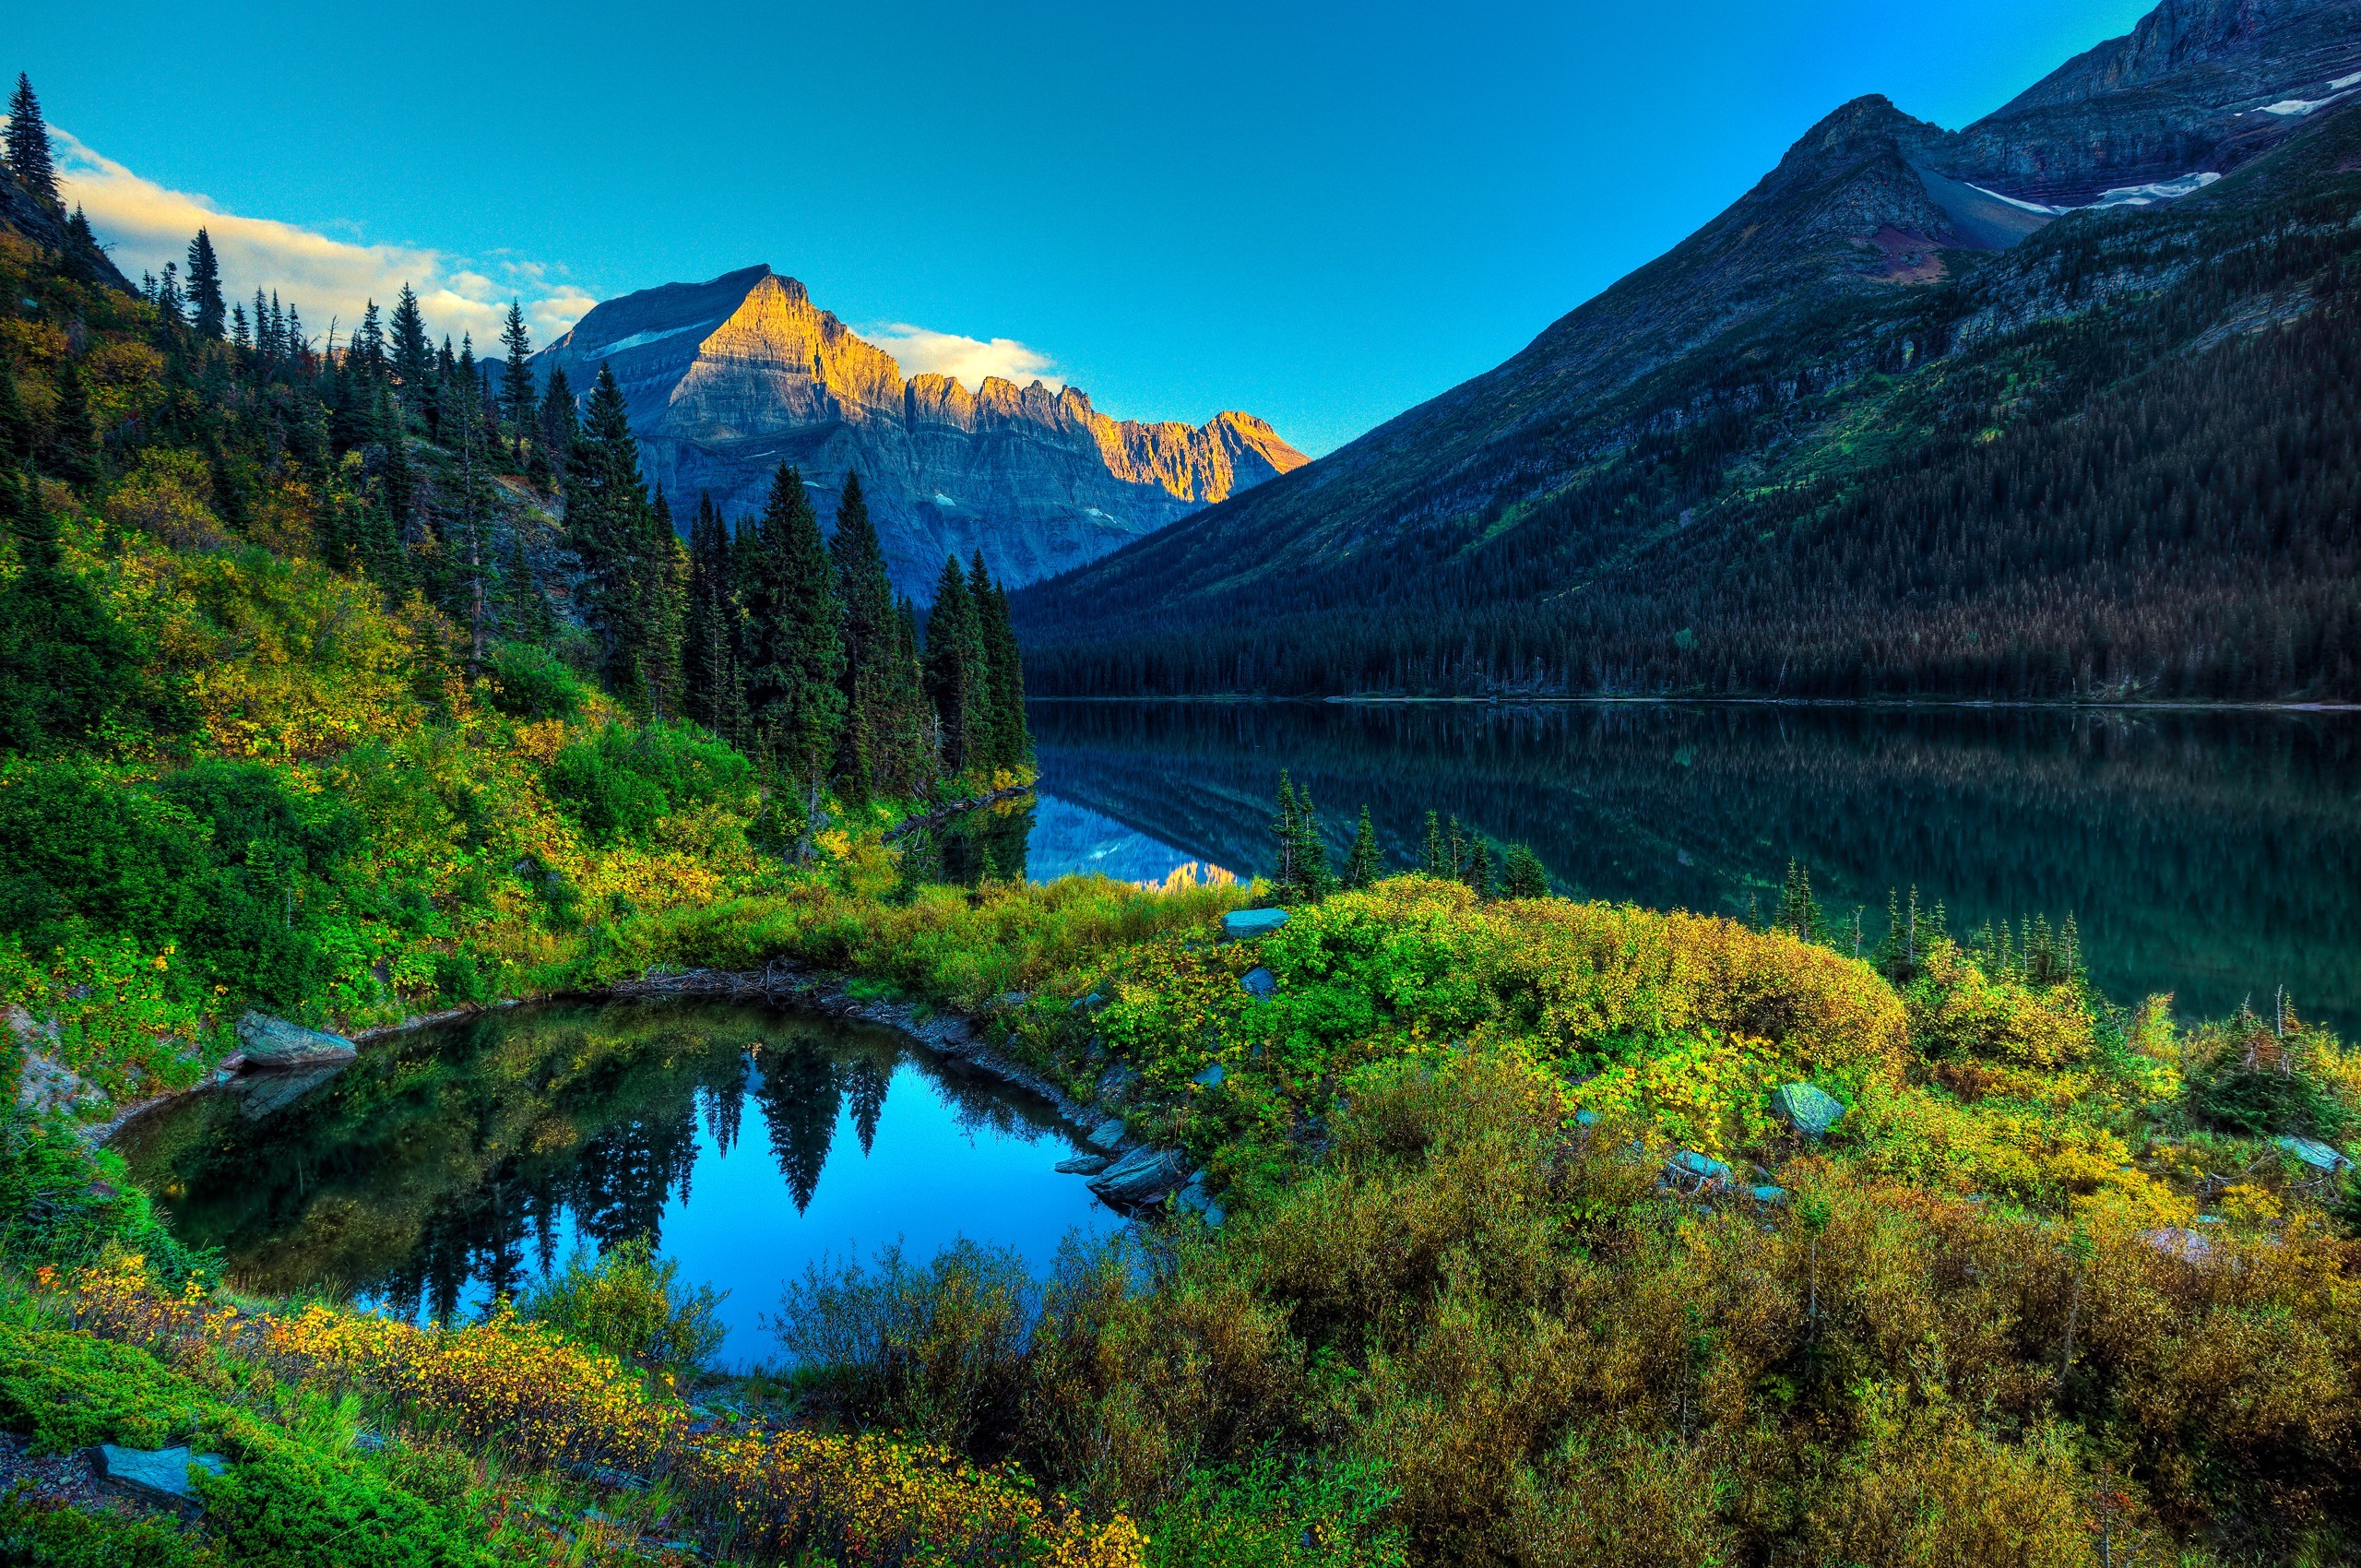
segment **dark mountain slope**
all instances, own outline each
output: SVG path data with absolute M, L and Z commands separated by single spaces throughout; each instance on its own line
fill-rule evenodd
M 2262 81 L 2312 81 L 2350 41 L 2287 23 L 2259 36 L 2202 8 L 2149 34 L 2177 41 L 2178 76 L 2077 62 L 2100 85 L 2083 108 L 2078 179 L 2115 197 L 2057 222 L 1974 160 L 1991 123 L 1953 137 L 1865 99 L 1818 125 L 1758 187 L 1691 240 L 1554 326 L 1516 359 L 1295 473 L 1018 599 L 1039 690 L 1684 689 L 1791 692 L 1866 689 L 2058 695 L 2082 677 L 2107 689 L 2253 695 L 2335 689 L 2354 659 L 2343 582 L 2265 601 L 2261 583 L 2349 551 L 2350 517 L 2335 511 L 2348 413 L 2335 393 L 2361 165 L 2348 101 L 2270 117 L 2270 131 L 2189 143 L 2228 169 L 2180 170 L 2177 202 L 2118 188 L 2157 166 L 2087 153 L 2131 98 L 2218 104 Z M 2140 459 L 2153 494 L 2206 521 L 2133 559 L 2110 490 L 2046 502 L 2029 520 L 1958 490 L 1994 441 L 2014 463 L 2063 462 L 2109 396 L 2175 424 L 2173 445 Z M 1952 578 L 1845 534 L 1914 476 L 1951 475 L 1940 521 L 1973 536 L 1986 576 Z M 2328 454 L 2290 490 L 2263 474 L 2235 493 L 2213 455 L 2263 438 L 2258 428 L 2312 386 L 2307 440 Z M 1892 650 L 1928 647 L 1929 603 L 1952 620 L 1981 617 L 1958 661 Z M 2235 327 L 2294 323 L 2295 336 L 2267 347 L 2230 347 Z M 2305 24 L 2355 13 L 2343 3 L 2290 7 Z M 2260 556 L 2249 523 L 2260 507 L 2282 517 Z M 2297 33 L 2312 41 L 2296 64 L 2260 48 Z

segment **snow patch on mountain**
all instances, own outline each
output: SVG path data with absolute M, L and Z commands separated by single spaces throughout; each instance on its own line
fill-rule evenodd
M 2018 209 L 2050 217 L 2059 217 L 2074 211 L 2127 207 L 2143 207 L 2189 196 L 2222 179 L 2219 172 L 2194 172 L 2171 180 L 2105 190 L 2092 202 L 2079 206 L 2048 205 L 2015 197 L 1972 183 L 1968 187 Z
M 708 331 L 719 322 L 703 322 L 662 330 L 635 333 L 592 351 L 598 357 L 605 357 L 693 331 Z

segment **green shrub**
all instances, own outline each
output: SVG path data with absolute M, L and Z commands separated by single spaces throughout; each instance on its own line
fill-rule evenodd
M 1147 1527 L 1149 1568 L 1395 1568 L 1406 1562 L 1404 1538 L 1384 1518 L 1394 1499 L 1381 1464 L 1358 1460 L 1289 1463 L 1267 1450 L 1243 1467 L 1194 1473 L 1179 1496 L 1151 1515 Z
M 848 1415 L 958 1447 L 1010 1424 L 1026 1390 L 1027 1344 L 1039 1310 L 1040 1292 L 1018 1253 L 961 1239 L 922 1268 L 906 1263 L 898 1243 L 883 1249 L 872 1268 L 849 1260 L 835 1271 L 813 1263 L 802 1283 L 788 1287 L 772 1327 L 789 1354 L 839 1399 Z
M 132 1516 L 45 1503 L 20 1490 L 0 1493 L 0 1561 L 25 1568 L 228 1568 L 227 1560 L 197 1532 L 169 1518 L 156 1515 Z
M 158 1218 L 147 1194 L 133 1185 L 118 1156 L 91 1150 L 76 1131 L 57 1122 L 36 1118 L 13 1105 L 0 1105 L 0 1259 L 24 1266 L 70 1267 L 92 1261 L 111 1244 L 143 1254 L 160 1277 L 176 1281 L 196 1274 L 209 1280 L 219 1275 L 219 1256 L 182 1246 Z
M 641 838 L 662 817 L 742 793 L 753 780 L 752 763 L 694 725 L 659 721 L 633 731 L 616 725 L 564 748 L 550 764 L 545 777 L 552 797 L 571 814 L 592 843 L 603 847 Z
M 678 1262 L 655 1257 L 646 1238 L 633 1238 L 613 1244 L 600 1256 L 578 1248 L 556 1275 L 529 1292 L 519 1305 L 519 1315 L 549 1325 L 631 1362 L 655 1369 L 695 1371 L 719 1348 L 727 1331 L 714 1314 L 727 1294 L 706 1285 L 690 1289 L 678 1284 Z
M 529 644 L 509 643 L 495 647 L 489 659 L 493 677 L 491 703 L 500 712 L 522 720 L 577 719 L 589 694 L 581 678 L 563 661 L 540 647 Z

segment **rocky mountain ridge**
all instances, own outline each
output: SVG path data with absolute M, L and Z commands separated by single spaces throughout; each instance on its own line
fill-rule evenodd
M 702 492 L 740 517 L 758 511 L 779 463 L 798 466 L 828 519 L 847 472 L 859 472 L 897 590 L 924 599 L 948 554 L 966 560 L 979 550 L 1002 579 L 1018 585 L 1065 570 L 1307 462 L 1258 417 L 1226 410 L 1201 426 L 1116 421 L 1097 410 L 1084 391 L 985 377 L 975 390 L 942 374 L 905 377 L 896 360 L 815 305 L 801 282 L 755 266 L 698 284 L 662 286 L 600 303 L 532 362 L 542 383 L 560 366 L 579 395 L 608 367 L 623 390 L 648 480 L 665 489 L 682 514 Z
M 2169 316 L 2198 309 L 2187 350 L 2304 314 L 2313 284 L 2294 272 L 2297 230 L 2270 213 L 2335 205 L 2354 161 L 2342 148 L 2361 96 L 2361 0 L 2169 0 L 2128 37 L 2083 54 L 1978 123 L 1954 132 L 1907 116 L 1880 96 L 1846 103 L 1804 134 L 1756 186 L 1682 244 L 1551 325 L 1514 357 L 1292 474 L 1017 598 L 1019 629 L 1043 659 L 1045 680 L 1097 694 L 1151 678 L 1197 691 L 1277 681 L 1290 692 L 1489 680 L 1462 620 L 1514 645 L 1519 604 L 1559 618 L 1570 595 L 1645 592 L 1651 563 L 1714 575 L 1714 552 L 1774 537 L 1760 529 L 1724 542 L 1719 525 L 1783 486 L 1835 484 L 1961 421 L 1997 433 L 2034 407 L 2047 366 L 2031 334 L 2107 312 L 2145 310 L 2181 289 Z M 1554 683 L 1618 682 L 1608 652 L 1561 648 Z M 2012 341 L 2027 343 L 2020 372 L 1954 376 L 1935 368 L 1964 355 L 1992 364 Z M 1358 667 L 1326 676 L 1313 644 L 1354 647 Z M 2306 220 L 2301 236 L 2332 245 L 2342 217 Z M 1532 649 L 1505 654 L 1531 682 Z

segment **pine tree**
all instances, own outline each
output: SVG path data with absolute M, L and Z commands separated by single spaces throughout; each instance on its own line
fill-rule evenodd
M 988 681 L 975 607 L 965 575 L 955 557 L 947 559 L 927 622 L 925 642 L 925 684 L 940 725 L 943 772 L 955 778 L 988 767 L 991 730 L 987 719 Z
M 553 366 L 539 409 L 540 451 L 546 453 L 551 478 L 562 476 L 569 453 L 579 431 L 574 396 L 563 366 Z
M 1427 814 L 1419 863 L 1419 872 L 1429 876 L 1449 878 L 1454 873 L 1442 834 L 1439 814 L 1430 809 Z
M 1373 829 L 1370 809 L 1365 803 L 1361 808 L 1354 839 L 1349 853 L 1344 876 L 1344 886 L 1353 889 L 1365 889 L 1374 885 L 1382 875 L 1382 858 Z
M 555 633 L 555 618 L 533 572 L 525 549 L 522 527 L 511 526 L 507 561 L 502 572 L 501 602 L 503 627 L 508 636 L 539 644 L 547 642 Z
M 991 718 L 991 768 L 1015 773 L 1030 766 L 1034 756 L 1026 713 L 1021 655 L 1014 631 L 1005 591 L 990 577 L 980 549 L 975 553 L 970 571 L 970 591 L 976 607 L 979 643 L 984 656 Z
M 1301 871 L 1299 857 L 1301 841 L 1300 822 L 1301 810 L 1289 773 L 1283 769 L 1276 791 L 1275 815 L 1270 826 L 1276 864 L 1272 881 L 1278 897 L 1284 901 L 1293 897 L 1299 884 Z
M 200 337 L 218 340 L 224 336 L 226 318 L 225 301 L 218 261 L 207 230 L 201 227 L 188 247 L 186 292 L 191 310 L 191 325 Z
M 1325 841 L 1321 832 L 1317 812 L 1307 787 L 1296 790 L 1295 848 L 1291 858 L 1296 867 L 1296 886 L 1300 897 L 1313 902 L 1325 897 L 1335 891 L 1337 883 L 1329 862 Z
M 753 574 L 744 584 L 751 650 L 746 674 L 749 714 L 760 754 L 803 796 L 806 820 L 799 849 L 808 858 L 821 793 L 834 761 L 843 716 L 841 614 L 817 517 L 798 470 L 781 464 L 756 529 L 758 543 Z
M 500 401 L 511 432 L 514 453 L 521 459 L 528 434 L 535 422 L 536 404 L 532 376 L 528 362 L 531 353 L 530 335 L 519 303 L 513 301 L 501 335 L 504 361 Z
M 658 539 L 655 512 L 638 471 L 639 454 L 620 387 L 604 365 L 568 454 L 565 483 L 568 540 L 583 566 L 587 618 L 600 640 L 604 672 L 611 691 L 642 712 L 657 711 L 667 658 L 677 659 L 677 640 L 668 625 L 661 577 L 670 568 L 671 551 Z
M 886 780 L 886 793 L 896 798 L 919 798 L 931 792 L 938 779 L 940 767 L 939 724 L 927 693 L 917 609 L 908 599 L 897 600 L 893 656 L 886 669 L 889 683 L 884 705 L 892 728 L 892 741 L 886 752 L 906 772 Z
M 389 364 L 405 401 L 417 408 L 426 396 L 429 374 L 433 367 L 433 356 L 428 343 L 418 302 L 409 285 L 405 281 L 387 326 Z
M 708 494 L 701 494 L 692 522 L 689 545 L 690 577 L 684 628 L 683 668 L 683 711 L 689 719 L 734 743 L 744 738 L 730 731 L 731 695 L 735 674 L 734 627 L 735 612 L 729 529 Z
M 0 587 L 0 751 L 38 754 L 79 745 L 95 735 L 133 695 L 142 651 L 97 599 L 63 564 L 54 527 L 30 470 L 0 471 L 0 507 L 5 507 L 19 569 L 14 578 Z
M 1463 879 L 1479 898 L 1488 899 L 1493 896 L 1493 864 L 1489 846 L 1480 837 L 1475 837 L 1469 847 Z
M 1827 934 L 1821 909 L 1812 894 L 1808 869 L 1791 859 L 1778 908 L 1773 918 L 1774 929 L 1788 932 L 1805 942 L 1822 942 Z
M 40 104 L 26 74 L 21 73 L 9 102 L 9 122 L 6 134 L 6 153 L 9 171 L 30 194 L 53 209 L 61 205 L 54 172 L 52 145 Z
M 1501 897 L 1515 899 L 1535 899 L 1549 897 L 1550 888 L 1548 872 L 1538 856 L 1528 845 L 1519 844 L 1511 849 L 1504 859 L 1500 891 Z
M 644 693 L 649 712 L 667 719 L 679 713 L 682 681 L 682 661 L 688 565 L 667 497 L 658 490 L 653 505 L 640 515 L 640 540 L 635 554 L 637 578 L 633 655 L 636 686 Z
M 914 761 L 896 753 L 907 737 L 889 709 L 896 685 L 891 665 L 896 657 L 898 630 L 895 602 L 881 546 L 855 471 L 847 473 L 830 547 L 844 618 L 846 717 L 838 771 L 858 800 L 894 790 L 895 781 L 913 776 Z
M 34 428 L 30 415 L 21 399 L 13 368 L 0 357 L 0 466 L 11 470 L 30 461 L 34 456 Z
M 98 481 L 100 469 L 98 444 L 87 392 L 77 362 L 70 356 L 60 361 L 56 375 L 57 397 L 53 417 L 49 468 L 60 478 L 80 490 L 88 491 Z

